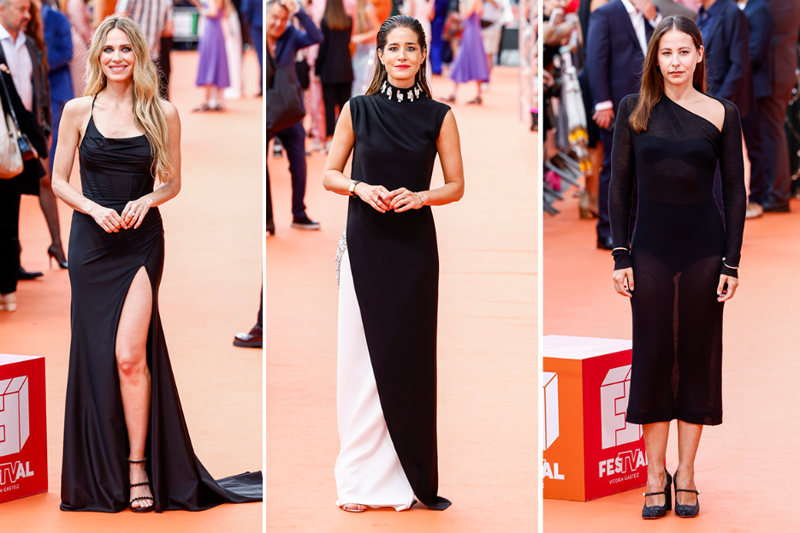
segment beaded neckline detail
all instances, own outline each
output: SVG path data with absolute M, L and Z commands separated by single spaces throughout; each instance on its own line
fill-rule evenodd
M 384 80 L 380 93 L 389 99 L 400 103 L 417 101 L 422 98 L 425 94 L 422 90 L 418 82 L 412 87 L 403 89 L 395 87 Z

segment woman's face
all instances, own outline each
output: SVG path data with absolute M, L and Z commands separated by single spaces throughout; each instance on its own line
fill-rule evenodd
M 698 63 L 702 62 L 704 50 L 702 46 L 698 51 L 691 36 L 686 33 L 675 30 L 670 30 L 662 36 L 657 50 L 658 58 L 658 67 L 662 73 L 665 84 L 680 85 L 687 83 L 692 83 L 695 69 Z
M 121 29 L 115 28 L 108 32 L 100 57 L 100 61 L 103 72 L 109 81 L 124 81 L 132 77 L 136 58 L 133 48 L 127 35 Z
M 404 85 L 412 84 L 425 58 L 425 54 L 418 42 L 417 34 L 411 28 L 399 27 L 390 31 L 387 36 L 387 43 L 382 52 L 379 49 L 379 56 L 387 71 L 389 82 L 395 85 Z

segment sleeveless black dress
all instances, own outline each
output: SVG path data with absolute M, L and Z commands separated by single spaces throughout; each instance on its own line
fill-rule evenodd
M 399 460 L 416 497 L 430 509 L 445 509 L 451 503 L 438 495 L 438 468 L 436 422 L 436 354 L 439 262 L 433 214 L 429 206 L 400 213 L 380 213 L 354 195 L 349 201 L 346 238 L 353 280 L 384 418 Z M 398 102 L 398 89 L 386 83 L 383 93 L 350 98 L 350 110 L 355 138 L 351 178 L 372 185 L 382 185 L 390 191 L 402 187 L 412 191 L 428 190 L 437 153 L 436 141 L 449 106 L 430 99 L 419 88 L 399 90 L 404 98 Z
M 629 125 L 629 117 L 638 102 L 638 94 L 622 99 L 615 127 L 609 200 L 612 237 L 615 248 L 628 248 L 631 201 L 635 173 L 638 207 L 630 250 L 614 250 L 615 269 L 632 267 L 635 287 L 631 301 L 633 322 L 631 389 L 627 412 L 628 422 L 643 424 L 676 419 L 695 424 L 715 425 L 722 423 L 722 321 L 724 304 L 717 301 L 717 289 L 720 273 L 736 277 L 739 263 L 745 217 L 746 195 L 743 178 L 742 136 L 738 110 L 733 103 L 717 98 L 725 107 L 724 125 L 721 132 L 715 125 L 664 96 L 654 107 L 646 131 L 637 134 Z M 724 221 L 714 199 L 713 186 L 717 165 L 721 174 Z
M 128 442 L 115 355 L 116 333 L 121 311 L 130 285 L 140 268 L 144 268 L 152 286 L 153 304 L 147 347 L 147 361 L 152 381 L 150 416 L 146 447 L 147 469 L 158 512 L 166 510 L 203 510 L 228 502 L 262 501 L 262 477 L 260 471 L 214 481 L 194 454 L 171 367 L 158 310 L 158 293 L 164 262 L 164 242 L 162 222 L 158 208 L 150 208 L 139 228 L 107 233 L 88 215 L 74 211 L 69 244 L 70 278 L 72 292 L 70 357 L 66 400 L 61 492 L 61 510 L 116 512 L 126 509 L 129 503 Z M 121 212 L 127 203 L 153 191 L 152 157 L 149 143 L 145 135 L 129 138 L 105 138 L 96 128 L 92 117 L 79 147 L 80 171 L 83 195 L 103 206 Z

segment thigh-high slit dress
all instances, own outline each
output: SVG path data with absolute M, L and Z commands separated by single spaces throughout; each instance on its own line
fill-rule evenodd
M 61 510 L 115 512 L 125 510 L 129 503 L 128 439 L 121 398 L 115 351 L 117 329 L 123 305 L 134 276 L 143 268 L 152 288 L 152 311 L 148 335 L 146 358 L 152 381 L 151 403 L 146 444 L 147 469 L 157 510 L 203 510 L 228 502 L 262 501 L 262 477 L 260 472 L 248 473 L 215 481 L 194 454 L 170 363 L 158 309 L 158 293 L 164 262 L 164 242 L 162 222 L 158 208 L 150 208 L 139 228 L 107 233 L 88 215 L 74 211 L 69 244 L 70 278 L 72 292 L 70 353 L 66 403 L 61 491 Z M 97 129 L 91 118 L 79 147 L 80 171 L 83 195 L 103 206 L 121 212 L 127 202 L 152 192 L 154 183 L 150 145 L 145 135 L 129 138 L 106 138 Z
M 431 509 L 444 510 L 451 502 L 439 496 L 436 421 L 436 344 L 439 264 L 434 222 L 430 206 L 401 213 L 380 213 L 354 195 L 349 201 L 347 227 L 337 254 L 340 280 L 337 380 L 337 411 L 341 450 L 334 466 L 339 506 L 350 503 L 401 510 L 411 507 L 414 496 Z M 436 142 L 448 107 L 427 97 L 420 87 L 400 90 L 386 83 L 379 94 L 351 98 L 349 105 L 355 139 L 351 178 L 372 185 L 382 185 L 390 191 L 402 187 L 411 191 L 428 190 L 437 153 Z
M 631 387 L 626 421 L 639 424 L 679 420 L 693 424 L 714 425 L 722 423 L 722 332 L 723 304 L 717 301 L 717 287 L 721 274 L 737 277 L 744 228 L 746 196 L 743 178 L 742 136 L 738 110 L 732 103 L 718 98 L 726 110 L 721 132 L 715 125 L 664 96 L 654 107 L 646 130 L 638 134 L 629 126 L 629 118 L 637 104 L 638 96 L 632 94 L 621 101 L 614 133 L 609 203 L 616 269 L 633 268 L 634 289 L 631 301 L 633 321 Z M 632 239 L 629 247 L 629 224 L 635 173 L 638 207 Z M 714 199 L 713 187 L 716 168 L 721 175 L 723 207 L 722 214 Z

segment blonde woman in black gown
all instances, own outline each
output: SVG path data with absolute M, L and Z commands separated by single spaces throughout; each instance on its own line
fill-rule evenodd
M 742 136 L 738 110 L 732 103 L 705 95 L 704 51 L 700 32 L 692 21 L 682 16 L 666 17 L 654 31 L 645 61 L 641 93 L 622 99 L 615 128 L 609 201 L 615 262 L 614 283 L 616 292 L 632 299 L 633 339 L 631 386 L 626 421 L 642 425 L 648 461 L 648 474 L 643 519 L 663 516 L 671 509 L 673 482 L 676 515 L 694 517 L 699 510 L 693 467 L 703 427 L 722 423 L 721 369 L 723 304 L 734 296 L 742 242 L 746 201 L 743 173 Z M 679 458 L 674 478 L 664 469 L 670 421 L 677 418 Z M 633 238 L 628 244 L 634 175 L 638 202 Z M 721 178 L 723 213 L 718 209 L 713 192 L 716 168 Z
M 415 18 L 397 15 L 384 22 L 377 35 L 377 62 L 374 77 L 366 95 L 353 98 L 342 109 L 324 172 L 324 186 L 335 193 L 350 196 L 347 227 L 338 252 L 340 279 L 337 388 L 338 422 L 341 448 L 335 468 L 339 507 L 357 513 L 369 507 L 392 507 L 400 511 L 413 506 L 415 496 L 430 509 L 443 510 L 451 503 L 438 495 L 436 420 L 436 340 L 438 288 L 438 254 L 431 206 L 457 202 L 463 195 L 464 181 L 458 131 L 450 107 L 432 100 L 425 76 L 427 50 L 423 28 Z M 445 184 L 431 191 L 430 182 L 437 153 L 441 163 Z M 352 152 L 353 161 L 351 178 L 342 173 Z
M 215 481 L 194 455 L 172 373 L 158 310 L 158 292 L 164 261 L 163 228 L 158 206 L 175 197 L 181 188 L 180 119 L 174 105 L 158 98 L 156 70 L 150 60 L 144 35 L 130 19 L 115 16 L 104 20 L 96 30 L 88 55 L 87 96 L 68 102 L 63 113 L 53 175 L 53 190 L 74 211 L 69 246 L 72 327 L 65 418 L 61 497 L 61 510 L 117 512 L 129 507 L 135 512 L 204 509 L 227 502 L 260 501 L 262 492 L 260 472 Z M 81 193 L 69 184 L 76 148 L 79 152 Z

